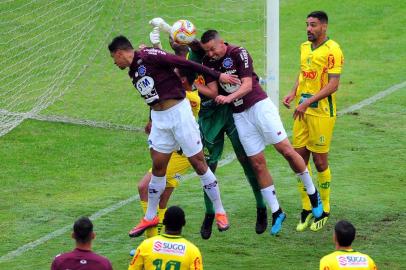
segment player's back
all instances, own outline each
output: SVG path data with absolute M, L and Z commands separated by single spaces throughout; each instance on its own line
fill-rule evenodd
M 62 254 L 56 256 L 52 264 L 51 269 L 54 270 L 77 269 L 78 270 L 111 270 L 112 268 L 110 261 L 106 258 L 88 250 L 82 250 L 77 248 L 71 252 L 66 253 Z
M 355 270 L 378 270 L 374 262 L 368 255 L 352 250 L 338 250 L 327 255 L 323 257 L 320 261 L 320 270 L 338 270 L 342 269 Z
M 201 254 L 198 248 L 193 244 L 182 237 L 183 236 L 163 234 L 144 240 L 137 249 L 128 269 L 130 270 L 141 269 L 149 270 L 160 269 L 168 269 L 187 270 L 191 269 L 195 270 L 199 270 L 203 269 Z

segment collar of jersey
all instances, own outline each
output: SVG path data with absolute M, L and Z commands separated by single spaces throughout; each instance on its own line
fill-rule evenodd
M 168 238 L 182 238 L 182 236 L 180 235 L 173 235 L 165 234 L 161 234 L 161 236 Z
M 323 46 L 326 42 L 330 40 L 330 39 L 328 36 L 327 39 L 317 47 L 314 49 L 313 49 L 311 41 L 310 44 L 311 51 L 314 51 L 319 48 Z

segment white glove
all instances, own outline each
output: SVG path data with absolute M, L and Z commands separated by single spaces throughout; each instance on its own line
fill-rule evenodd
M 155 18 L 153 18 L 153 19 L 149 21 L 149 25 L 150 24 L 154 27 L 159 27 L 160 29 L 161 30 L 166 32 L 169 33 L 171 32 L 171 28 L 173 28 L 161 18 L 159 17 Z
M 152 31 L 151 31 L 149 35 L 151 43 L 155 46 L 161 43 L 160 38 L 160 32 L 159 27 L 154 27 Z

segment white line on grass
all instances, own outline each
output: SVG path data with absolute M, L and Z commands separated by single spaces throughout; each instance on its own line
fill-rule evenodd
M 70 230 L 73 226 L 69 225 L 63 227 L 40 238 L 34 241 L 24 245 L 0 257 L 0 262 L 4 262 L 20 255 L 46 242 L 47 241 L 59 236 Z M 377 94 L 358 103 L 342 110 L 337 113 L 340 116 L 358 110 L 363 107 L 371 104 L 383 98 L 396 91 L 406 87 L 406 80 L 404 82 L 394 85 L 389 88 L 379 92 Z M 124 206 L 134 201 L 139 199 L 139 195 L 135 195 L 125 200 L 119 202 L 109 207 L 100 210 L 90 216 L 90 219 L 95 220 L 105 215 L 115 211 Z M 224 159 L 219 162 L 220 167 L 224 166 L 232 162 L 235 158 L 235 154 L 228 154 Z M 185 180 L 196 176 L 196 173 L 191 173 L 184 177 Z

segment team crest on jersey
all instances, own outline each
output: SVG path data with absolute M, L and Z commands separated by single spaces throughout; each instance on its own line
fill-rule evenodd
M 146 69 L 144 65 L 140 65 L 138 68 L 138 72 L 139 76 L 144 76 L 146 73 Z
M 164 254 L 183 255 L 185 254 L 186 250 L 186 245 L 182 243 L 170 242 L 163 241 L 159 240 L 155 240 L 153 244 L 153 251 L 157 253 Z
M 366 267 L 368 266 L 368 262 L 365 256 L 347 255 L 345 256 L 337 256 L 337 259 L 340 267 L 346 267 L 350 268 L 357 267 Z
M 222 63 L 222 64 L 224 68 L 228 68 L 232 67 L 233 64 L 233 60 L 230 58 L 228 57 L 224 59 Z

